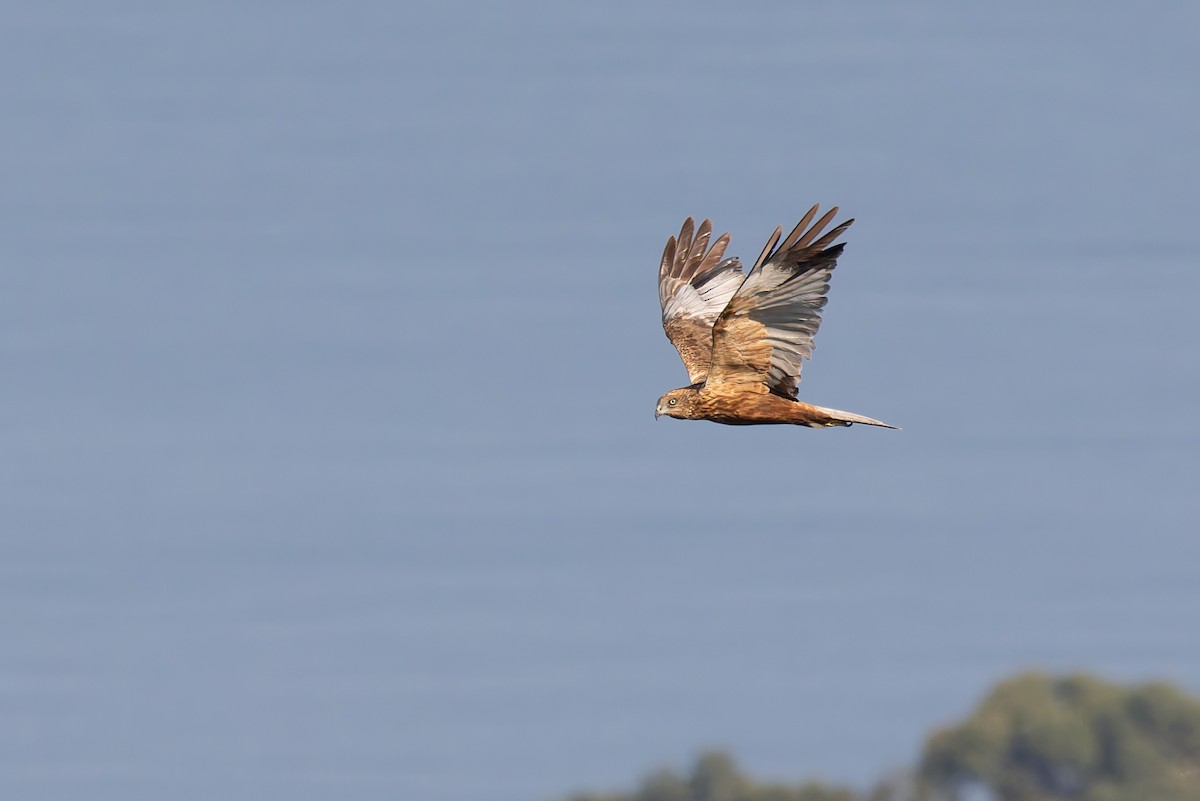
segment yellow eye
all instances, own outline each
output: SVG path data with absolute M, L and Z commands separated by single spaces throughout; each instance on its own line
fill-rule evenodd
M 672 398 L 668 400 L 668 405 L 673 407 L 677 404 L 677 400 L 676 398 Z

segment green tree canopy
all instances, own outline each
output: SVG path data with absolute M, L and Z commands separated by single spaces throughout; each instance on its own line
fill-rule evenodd
M 916 770 L 896 772 L 863 797 L 850 789 L 815 783 L 791 785 L 756 782 L 742 773 L 728 753 L 711 752 L 701 755 L 687 776 L 664 770 L 651 774 L 631 793 L 602 796 L 577 796 L 575 801 L 979 801 L 1200 801 L 1200 701 L 1163 682 L 1123 687 L 1084 675 L 1056 678 L 1032 672 L 999 684 L 965 721 L 930 735 Z
M 1083 801 L 1200 801 L 1200 701 L 1168 685 L 1155 682 L 1126 688 L 1083 675 L 1057 678 L 1031 672 L 998 685 L 967 721 L 936 733 L 929 738 L 918 772 L 926 798 L 954 798 L 962 787 L 982 784 L 1000 801 L 1054 801 L 1068 798 Z
M 572 801 L 858 801 L 858 796 L 851 790 L 833 787 L 814 782 L 797 785 L 774 784 L 754 782 L 742 773 L 731 756 L 721 751 L 709 751 L 697 758 L 689 776 L 681 776 L 669 770 L 660 770 L 647 777 L 638 789 L 628 794 L 576 796 Z

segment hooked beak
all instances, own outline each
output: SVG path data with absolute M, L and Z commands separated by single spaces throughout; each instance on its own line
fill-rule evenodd
M 655 420 L 659 419 L 662 415 L 661 409 L 656 407 L 655 416 Z

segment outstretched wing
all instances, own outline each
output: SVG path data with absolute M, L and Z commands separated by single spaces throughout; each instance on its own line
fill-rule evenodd
M 832 244 L 854 221 L 849 219 L 822 236 L 821 232 L 839 211 L 836 206 L 805 230 L 819 208 L 815 204 L 777 249 L 781 229 L 777 228 L 765 246 L 755 265 L 714 324 L 712 361 L 709 384 L 720 382 L 765 385 L 767 391 L 789 399 L 796 398 L 803 360 L 811 357 L 814 337 L 821 322 L 820 312 L 826 303 L 830 276 L 845 244 Z
M 722 260 L 730 236 L 724 233 L 708 248 L 712 227 L 710 220 L 704 220 L 693 238 L 694 220 L 690 216 L 683 224 L 677 241 L 674 236 L 668 238 L 660 266 L 659 291 L 664 331 L 682 358 L 692 383 L 703 382 L 708 373 L 711 359 L 713 325 L 744 279 L 740 261 L 735 258 Z

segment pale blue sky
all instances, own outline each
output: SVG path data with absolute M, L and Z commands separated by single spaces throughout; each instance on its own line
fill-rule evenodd
M 1164 677 L 1200 691 L 1197 366 L 1198 10 L 1094 3 L 722 4 L 164 4 L 35 3 L 9 10 L 0 37 L 0 215 L 0 362 L 4 367 L 0 519 L 0 796 L 51 799 L 265 798 L 546 799 L 579 787 L 610 786 L 714 744 L 729 747 L 753 773 L 864 782 L 914 754 L 930 727 L 964 713 L 994 680 L 1022 667 L 1085 668 L 1116 678 Z M 687 378 L 659 328 L 654 275 L 664 239 L 692 214 L 733 233 L 732 253 L 752 258 L 775 225 L 789 226 L 815 201 L 856 216 L 801 397 L 898 423 L 905 431 L 746 429 L 652 419 L 656 397 Z

